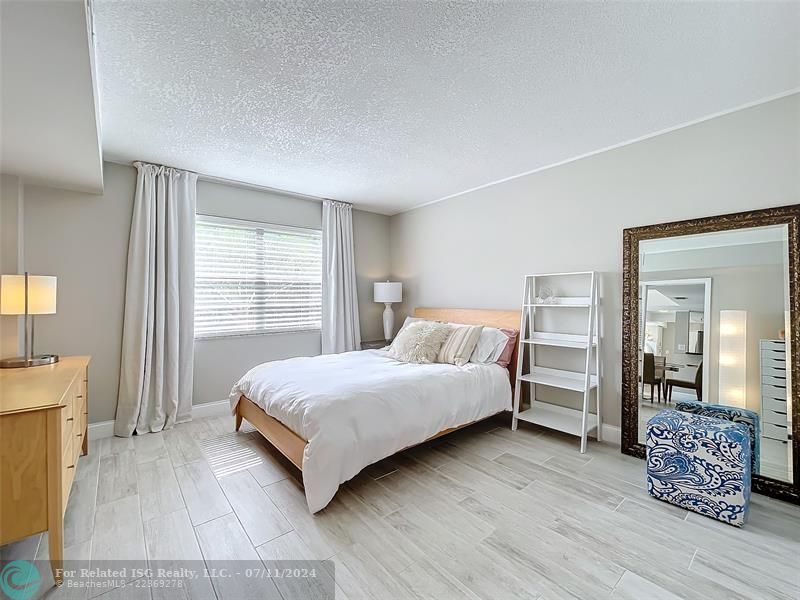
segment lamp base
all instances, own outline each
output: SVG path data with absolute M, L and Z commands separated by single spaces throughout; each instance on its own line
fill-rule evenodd
M 46 354 L 42 355 L 37 355 L 27 359 L 24 357 L 20 357 L 8 358 L 0 360 L 0 369 L 13 368 L 23 368 L 27 367 L 49 365 L 57 363 L 59 360 L 59 356 L 54 354 Z
M 385 309 L 383 313 L 383 320 L 384 336 L 386 341 L 389 342 L 391 341 L 393 336 L 394 322 L 394 314 L 390 303 L 385 303 Z

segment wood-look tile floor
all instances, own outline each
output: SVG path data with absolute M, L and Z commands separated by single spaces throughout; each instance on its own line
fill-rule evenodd
M 331 559 L 335 564 L 336 598 L 361 599 L 633 599 L 733 599 L 800 598 L 800 508 L 755 494 L 749 523 L 741 530 L 649 498 L 644 487 L 644 462 L 621 455 L 616 447 L 593 443 L 585 455 L 579 454 L 577 439 L 530 426 L 513 433 L 501 421 L 482 423 L 373 465 L 343 487 L 329 507 L 314 517 L 308 512 L 301 487 L 284 461 L 276 457 L 255 431 L 234 433 L 232 418 L 212 418 L 179 426 L 171 431 L 128 439 L 110 438 L 90 443 L 90 455 L 80 460 L 66 515 L 65 536 L 67 559 L 98 557 L 139 561 L 170 559 Z M 47 558 L 47 535 L 33 537 L 0 549 L 3 558 Z M 206 582 L 183 596 L 243 598 L 243 590 Z M 121 588 L 99 597 L 152 597 L 147 588 Z M 306 598 L 287 586 L 265 591 L 260 597 Z M 49 596 L 75 596 L 75 590 L 51 589 Z

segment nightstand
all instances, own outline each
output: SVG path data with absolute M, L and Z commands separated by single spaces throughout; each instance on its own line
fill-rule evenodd
M 361 350 L 374 349 L 381 349 L 389 345 L 392 342 L 388 342 L 385 340 L 376 340 L 372 341 L 361 341 Z

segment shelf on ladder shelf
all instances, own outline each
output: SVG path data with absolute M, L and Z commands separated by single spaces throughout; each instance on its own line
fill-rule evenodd
M 533 407 L 518 413 L 517 418 L 521 420 L 578 436 L 582 436 L 582 411 L 536 401 Z M 596 430 L 596 414 L 587 413 L 587 434 L 594 434 Z
M 532 336 L 521 340 L 522 343 L 529 344 L 581 349 L 586 349 L 588 345 L 588 336 L 571 334 L 535 332 Z M 597 340 L 595 336 L 592 341 L 592 347 L 597 346 Z
M 520 379 L 528 382 L 563 389 L 581 392 L 586 391 L 585 382 L 585 374 L 582 372 L 578 372 L 541 367 L 536 366 L 532 369 L 530 373 L 520 375 Z M 598 386 L 598 380 L 596 375 L 590 375 L 590 381 L 589 390 Z
M 543 302 L 525 303 L 524 306 L 529 307 L 580 308 L 587 308 L 591 306 L 591 297 L 568 297 L 564 296 L 551 298 L 551 301 L 542 303 Z

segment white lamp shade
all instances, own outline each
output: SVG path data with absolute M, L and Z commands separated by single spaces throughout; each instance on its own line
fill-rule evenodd
M 28 314 L 34 315 L 51 314 L 56 313 L 57 286 L 57 278 L 53 276 L 40 276 L 28 275 Z M 0 280 L 0 314 L 7 315 L 20 315 L 25 314 L 25 275 L 1 275 Z
M 374 282 L 374 301 L 377 302 L 389 303 L 402 302 L 402 283 L 398 282 L 390 282 Z

